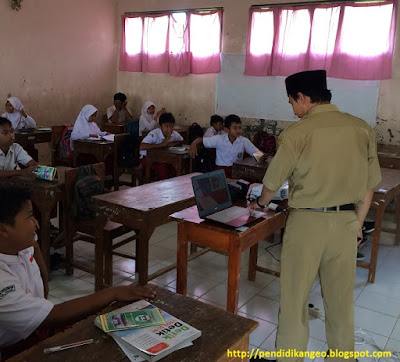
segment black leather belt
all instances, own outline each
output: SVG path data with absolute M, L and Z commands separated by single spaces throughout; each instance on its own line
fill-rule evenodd
M 351 211 L 356 210 L 356 205 L 354 204 L 345 204 L 343 205 L 342 205 L 330 207 L 323 208 L 325 207 L 317 208 L 306 208 L 307 210 L 318 211 L 324 211 L 322 212 L 329 211 Z

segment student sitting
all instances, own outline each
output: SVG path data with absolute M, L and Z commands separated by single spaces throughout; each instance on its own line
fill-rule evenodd
M 0 350 L 4 360 L 36 344 L 77 321 L 90 315 L 98 312 L 114 301 L 129 302 L 146 298 L 152 298 L 157 294 L 148 287 L 134 286 L 119 286 L 105 289 L 99 292 L 83 297 L 78 298 L 55 305 L 46 299 L 48 291 L 48 275 L 39 247 L 35 240 L 37 225 L 37 221 L 33 216 L 29 190 L 8 184 L 0 184 L 0 289 L 1 293 L 0 304 Z
M 205 131 L 203 138 L 215 136 L 216 135 L 220 135 L 225 133 L 223 130 L 223 119 L 221 116 L 217 115 L 212 115 L 210 121 L 210 127 Z
M 71 149 L 74 150 L 73 141 L 76 140 L 86 139 L 91 137 L 98 138 L 99 136 L 103 136 L 107 134 L 107 132 L 102 132 L 98 126 L 95 122 L 95 119 L 97 115 L 97 109 L 92 105 L 85 105 L 81 110 L 78 116 L 74 125 L 73 130 L 71 134 Z
M 23 105 L 19 98 L 15 97 L 11 97 L 7 99 L 5 106 L 6 112 L 0 116 L 6 118 L 11 121 L 12 127 L 15 130 L 27 128 L 32 128 L 36 127 L 36 123 L 33 118 L 26 113 Z
M 139 119 L 139 136 L 142 136 L 143 131 L 150 131 L 156 128 L 157 126 L 157 122 L 161 114 L 165 113 L 166 112 L 165 108 L 163 108 L 156 113 L 155 112 L 155 106 L 153 102 L 148 101 L 143 104 L 141 115 Z
M 178 145 L 182 143 L 183 139 L 181 135 L 178 132 L 174 131 L 175 117 L 170 113 L 163 113 L 159 119 L 159 128 L 152 131 L 144 138 L 140 146 L 140 153 L 143 157 L 141 160 L 142 167 L 146 167 L 146 160 L 147 150 L 161 148 L 165 148 Z M 155 162 L 152 164 L 152 168 L 156 171 L 160 180 L 161 180 L 176 176 L 176 171 L 172 165 L 165 163 Z
M 14 142 L 15 137 L 13 128 L 10 120 L 0 117 L 0 178 L 22 175 L 30 175 L 34 177 L 33 172 L 37 164 L 20 145 Z M 21 170 L 19 164 L 23 165 L 27 167 Z
M 259 151 L 247 138 L 241 136 L 242 132 L 242 120 L 236 115 L 230 115 L 225 118 L 225 128 L 228 129 L 228 133 L 205 138 L 199 138 L 193 141 L 190 147 L 190 154 L 192 158 L 195 158 L 197 151 L 197 145 L 202 143 L 207 148 L 216 148 L 216 165 L 215 169 L 224 169 L 226 177 L 230 178 L 232 174 L 232 167 L 235 162 L 243 159 L 244 152 L 251 155 Z
M 116 93 L 114 96 L 114 105 L 108 108 L 107 111 L 107 119 L 112 123 L 125 123 L 129 121 L 133 120 L 132 112 L 127 108 L 127 98 L 125 94 L 123 93 Z

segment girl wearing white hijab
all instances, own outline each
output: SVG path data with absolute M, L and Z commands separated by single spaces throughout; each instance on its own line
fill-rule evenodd
M 97 109 L 92 105 L 85 105 L 81 110 L 78 116 L 74 125 L 73 130 L 71 134 L 71 149 L 73 149 L 73 141 L 75 140 L 86 139 L 90 137 L 98 138 L 99 136 L 103 136 L 107 134 L 107 132 L 102 132 L 96 123 L 94 122 L 97 115 Z
M 15 97 L 8 98 L 5 106 L 7 111 L 0 116 L 6 118 L 11 121 L 13 130 L 14 129 L 32 128 L 36 127 L 36 123 L 32 117 L 28 116 L 20 99 Z
M 142 108 L 141 115 L 139 121 L 139 136 L 142 136 L 142 132 L 145 131 L 150 131 L 156 128 L 158 124 L 158 119 L 160 115 L 166 112 L 165 108 L 160 109 L 155 115 L 155 106 L 153 102 L 148 101 L 146 102 L 145 102 Z

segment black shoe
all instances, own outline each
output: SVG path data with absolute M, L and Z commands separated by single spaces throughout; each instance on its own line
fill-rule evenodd
M 357 253 L 357 261 L 361 261 L 365 259 L 365 255 L 358 252 Z
M 275 359 L 271 359 L 259 358 L 251 357 L 253 358 L 249 359 L 249 362 L 257 362 L 257 361 L 261 362 L 259 361 L 263 362 L 261 361 L 267 362 L 265 361 L 274 362 L 278 361 Z
M 374 222 L 364 221 L 362 229 L 363 234 L 367 234 L 372 232 L 374 231 L 374 227 L 375 223 Z

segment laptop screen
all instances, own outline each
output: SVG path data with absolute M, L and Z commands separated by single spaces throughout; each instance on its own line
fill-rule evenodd
M 192 183 L 199 214 L 201 218 L 232 206 L 231 200 L 224 171 L 225 170 L 218 170 L 212 172 L 192 177 Z

